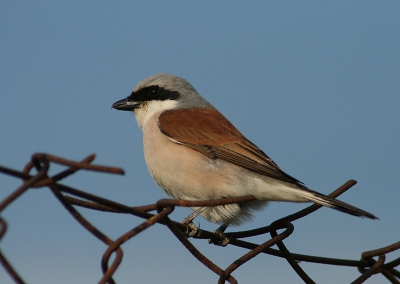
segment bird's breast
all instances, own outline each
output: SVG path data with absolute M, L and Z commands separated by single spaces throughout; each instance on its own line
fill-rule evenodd
M 209 158 L 197 151 L 172 141 L 160 131 L 157 121 L 158 114 L 149 119 L 143 127 L 143 143 L 145 159 L 150 173 L 157 184 L 165 190 L 167 194 L 177 199 L 198 200 L 212 199 L 232 196 L 235 187 L 243 186 L 240 181 L 239 167 L 226 167 L 226 162 L 222 160 Z

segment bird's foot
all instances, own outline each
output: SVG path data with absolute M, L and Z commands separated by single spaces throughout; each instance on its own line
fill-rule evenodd
M 201 231 L 200 228 L 200 223 L 199 226 L 197 226 L 191 221 L 189 222 L 182 222 L 182 224 L 186 224 L 187 225 L 187 229 L 185 233 L 185 235 L 187 238 L 190 237 L 199 236 Z
M 213 233 L 217 235 L 219 239 L 218 241 L 212 240 L 214 239 L 209 239 L 209 243 L 212 244 L 225 247 L 226 246 L 229 244 L 230 240 L 224 233 L 229 224 L 223 224 L 216 230 Z
M 187 238 L 188 237 L 200 236 L 201 231 L 200 228 L 200 223 L 198 227 L 193 223 L 193 219 L 200 215 L 202 213 L 208 208 L 206 207 L 201 207 L 199 208 L 188 216 L 182 221 L 182 225 L 183 224 L 187 225 L 187 229 L 185 234 Z
M 223 232 L 217 230 L 212 233 L 216 234 L 218 236 L 219 240 L 217 240 L 209 239 L 209 244 L 212 244 L 225 247 L 226 246 L 229 244 L 230 240 Z

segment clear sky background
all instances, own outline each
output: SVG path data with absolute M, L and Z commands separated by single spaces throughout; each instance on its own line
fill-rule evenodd
M 348 180 L 355 179 L 359 183 L 339 198 L 379 216 L 379 221 L 361 219 L 325 208 L 295 223 L 295 232 L 285 242 L 291 252 L 339 258 L 358 259 L 363 251 L 374 249 L 399 241 L 400 230 L 398 224 L 400 193 L 399 189 L 400 131 L 400 2 L 352 1 L 283 1 L 268 3 L 261 1 L 232 2 L 224 1 L 173 2 L 161 1 L 133 3 L 129 1 L 1 1 L 0 6 L 0 146 L 0 164 L 21 170 L 33 153 L 39 151 L 79 160 L 92 153 L 97 155 L 96 163 L 122 167 L 127 175 L 116 176 L 82 171 L 64 180 L 65 184 L 132 206 L 150 204 L 166 196 L 148 174 L 142 151 L 142 135 L 132 114 L 111 109 L 112 103 L 129 95 L 136 83 L 153 74 L 167 72 L 186 78 L 209 101 L 237 126 L 240 131 L 261 148 L 283 169 L 313 189 L 328 194 Z M 47 188 L 27 192 L 1 214 L 10 226 L 0 246 L 22 277 L 29 283 L 96 283 L 101 277 L 100 259 L 106 247 L 83 228 L 65 211 Z M 114 276 L 117 283 L 216 283 L 219 278 L 191 256 L 165 227 L 157 225 L 124 244 L 124 260 Z M 266 255 L 260 255 L 233 273 L 239 283 L 302 283 L 285 260 Z M 110 237 L 116 238 L 142 222 L 140 218 L 79 210 Z M 359 275 L 356 268 L 335 267 L 302 262 L 301 267 L 318 283 L 349 283 Z M 257 214 L 254 221 L 233 230 L 245 230 L 267 225 L 279 218 L 302 209 L 307 205 L 275 203 Z M 205 241 L 193 240 L 194 245 L 219 266 L 225 267 L 248 251 L 232 246 L 221 248 L 210 245 Z M 0 174 L 1 200 L 21 184 L 17 179 Z M 171 218 L 179 221 L 190 213 L 190 209 L 176 209 Z M 5 271 L 0 267 L 0 283 L 13 283 Z M 198 217 L 202 228 L 214 230 L 217 226 Z M 367 283 L 386 283 L 382 276 L 373 276 Z M 388 256 L 388 260 L 399 257 L 398 253 Z M 254 238 L 259 243 L 270 237 Z M 53 167 L 51 174 L 61 169 Z

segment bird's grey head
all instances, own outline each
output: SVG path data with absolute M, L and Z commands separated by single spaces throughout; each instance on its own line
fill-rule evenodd
M 183 78 L 172 75 L 170 74 L 164 73 L 151 76 L 138 83 L 133 90 L 130 96 L 114 103 L 111 107 L 120 110 L 132 111 L 136 112 L 138 109 L 149 106 L 151 102 L 156 103 L 152 105 L 160 105 L 160 103 L 170 101 L 172 102 L 163 105 L 167 105 L 171 108 L 186 108 L 190 107 L 213 108 L 213 106 L 200 96 L 193 86 Z
M 133 90 L 130 96 L 114 103 L 111 107 L 118 110 L 133 111 L 135 115 L 139 125 L 142 129 L 150 118 L 158 115 L 167 110 L 183 108 L 214 108 L 213 106 L 200 96 L 193 86 L 184 79 L 170 74 L 165 73 L 151 76 L 138 83 Z

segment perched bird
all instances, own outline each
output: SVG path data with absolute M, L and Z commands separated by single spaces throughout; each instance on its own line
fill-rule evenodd
M 197 92 L 193 86 L 184 79 L 170 74 L 158 74 L 147 78 L 137 84 L 130 96 L 114 103 L 111 107 L 118 110 L 133 111 L 139 125 L 143 132 L 143 142 L 144 154 L 148 169 L 155 182 L 170 196 L 176 199 L 191 200 L 208 200 L 235 197 L 251 194 L 258 200 L 245 203 L 203 208 L 193 208 L 207 220 L 221 224 L 225 229 L 229 224 L 238 225 L 252 218 L 252 211 L 261 209 L 270 201 L 303 202 L 312 202 L 356 216 L 377 219 L 375 215 L 307 188 L 303 183 L 281 170 L 261 149 L 251 142 L 236 129 L 231 122 Z

